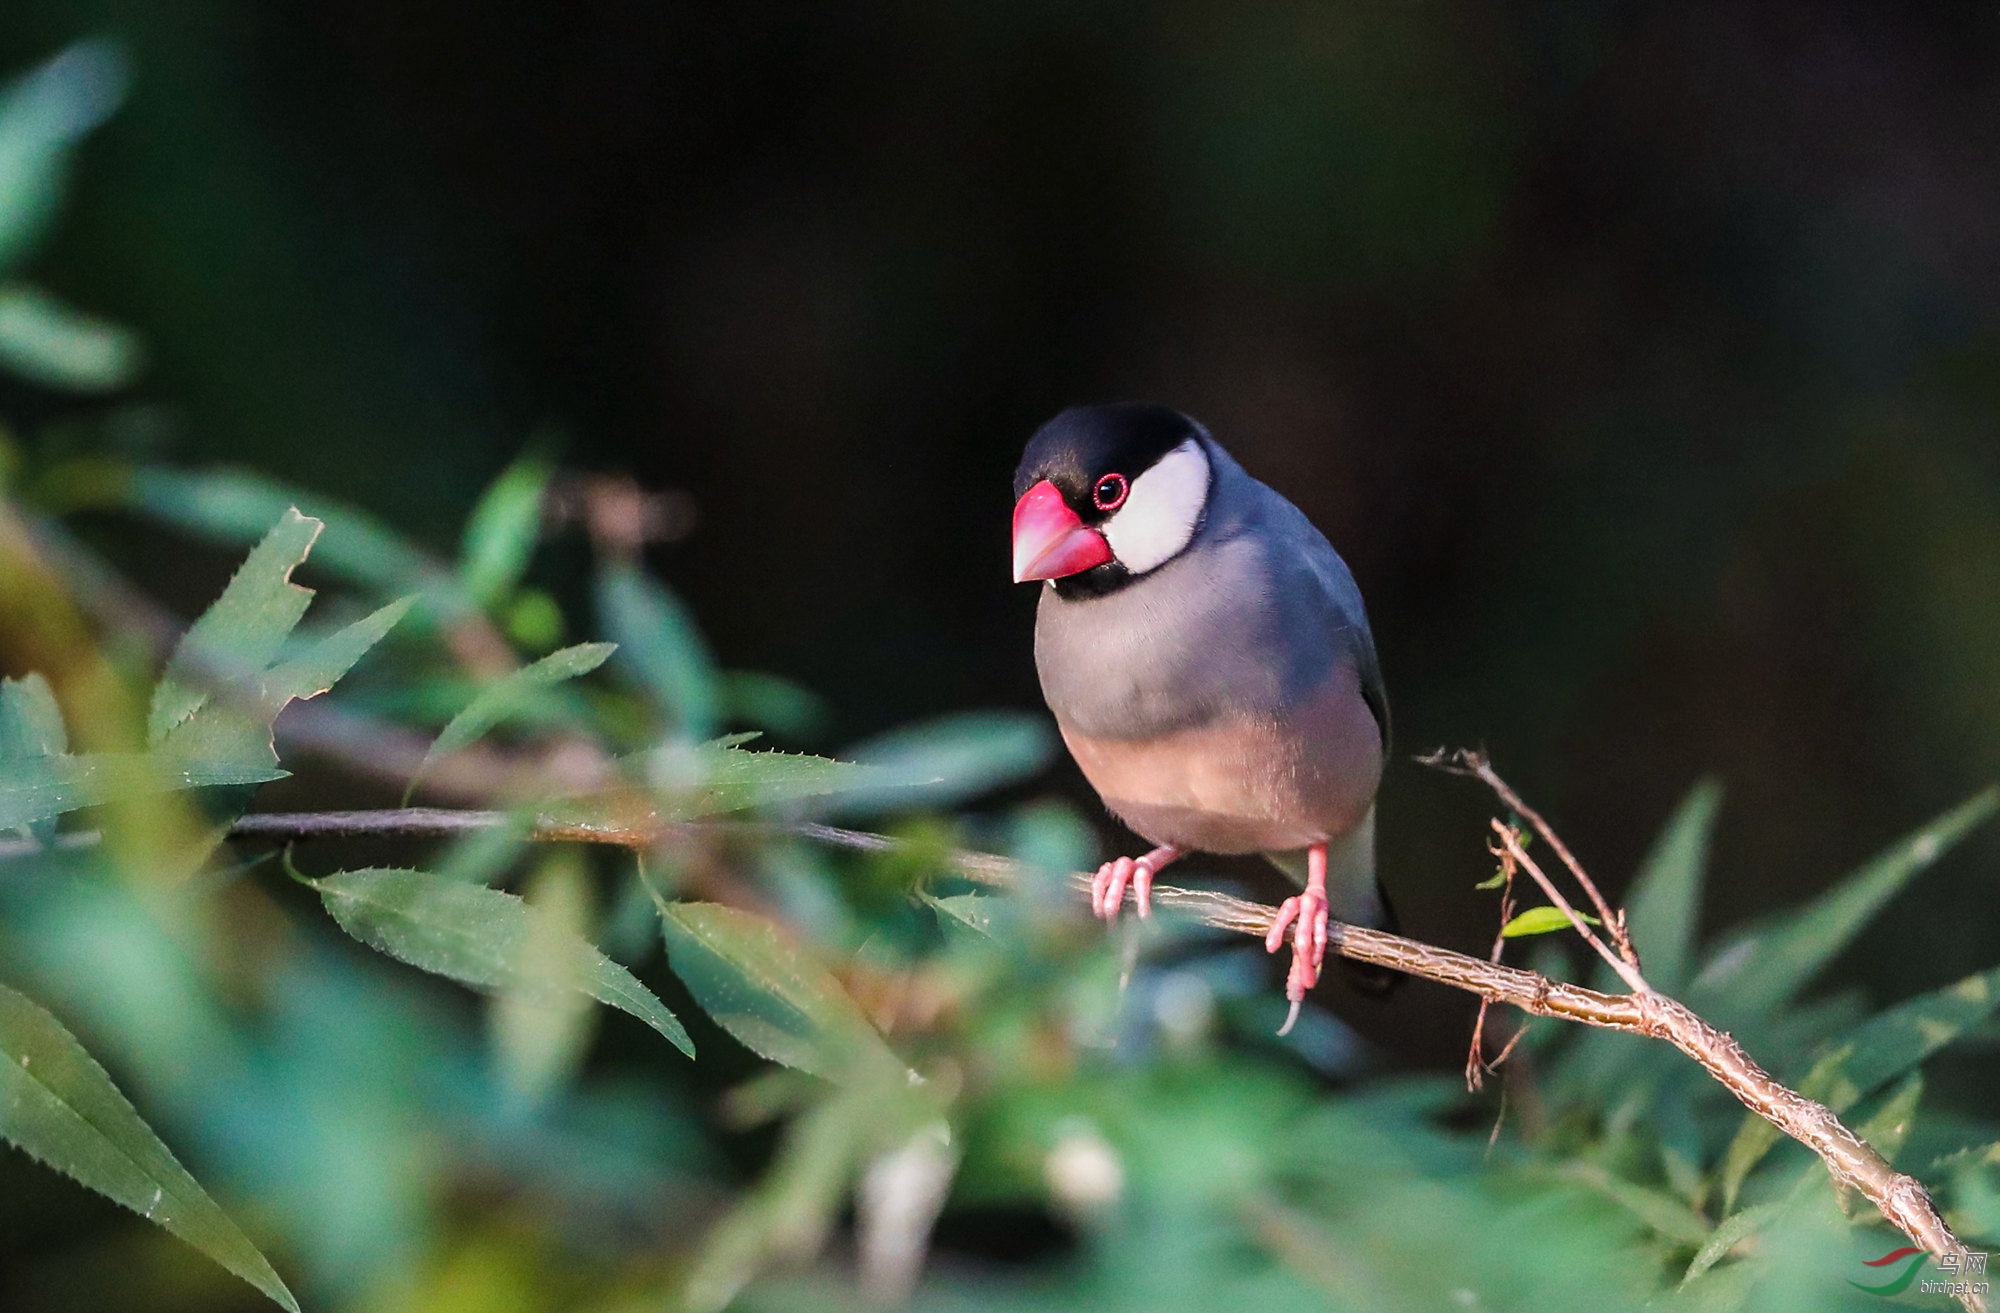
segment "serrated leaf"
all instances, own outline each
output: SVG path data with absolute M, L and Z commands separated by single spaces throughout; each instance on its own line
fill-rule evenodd
M 876 785 L 844 794 L 833 810 L 834 815 L 850 815 L 922 808 L 945 808 L 1038 773 L 1054 752 L 1055 736 L 1046 717 L 1017 712 L 977 711 L 950 715 L 895 730 L 852 747 L 842 754 L 857 763 L 875 767 L 879 773 Z
M 372 868 L 330 875 L 310 883 L 338 924 L 356 939 L 405 963 L 483 991 L 537 984 L 524 963 L 530 938 L 545 933 L 567 953 L 579 990 L 646 1023 L 692 1058 L 694 1048 L 682 1025 L 642 983 L 577 934 L 535 926 L 545 915 L 515 895 L 431 872 L 409 869 Z
M 210 700 L 217 679 L 233 680 L 261 672 L 271 665 L 311 602 L 313 591 L 291 582 L 292 571 L 305 560 L 323 525 L 306 515 L 291 507 L 238 568 L 221 595 L 186 633 L 168 662 L 155 690 L 148 719 L 148 742 L 155 747 Z
M 488 607 L 513 589 L 524 574 L 539 537 L 543 496 L 553 470 L 547 460 L 532 455 L 513 462 L 488 488 L 470 516 L 464 536 L 461 576 L 466 591 L 476 604 Z
M 1788 1001 L 1852 940 L 1888 899 L 1991 815 L 2000 798 L 2000 790 L 1989 789 L 1894 844 L 1800 910 L 1782 916 L 1765 929 L 1740 938 L 1722 948 L 1689 987 L 1687 1002 L 1698 1012 L 1725 1027 L 1768 1014 Z
M 670 965 L 700 1004 L 725 1030 L 762 1057 L 838 1082 L 901 1064 L 840 984 L 765 918 L 720 904 L 659 902 Z
M 180 759 L 277 765 L 272 729 L 276 717 L 290 701 L 310 699 L 328 691 L 405 616 L 415 599 L 395 601 L 323 638 L 307 650 L 268 669 L 234 680 L 224 696 L 206 701 L 195 712 L 167 733 L 160 745 L 161 753 Z
M 101 753 L 60 755 L 0 762 L 0 829 L 27 825 L 78 809 L 126 798 L 199 787 L 257 784 L 285 777 L 286 771 L 253 763 L 229 762 L 192 762 L 150 754 Z
M 643 757 L 645 772 L 658 797 L 662 820 L 681 821 L 788 804 L 875 786 L 881 777 L 874 767 L 816 756 L 763 751 L 745 751 L 721 740 L 697 745 L 671 742 Z
M 1686 983 L 1696 939 L 1708 853 L 1723 791 L 1718 781 L 1706 780 L 1697 785 L 1675 810 L 1644 861 L 1626 900 L 1628 928 L 1648 982 L 1661 992 L 1675 994 Z M 1610 980 L 1609 966 L 1600 970 L 1600 981 Z
M 1562 910 L 1553 906 L 1545 905 L 1527 909 L 1510 919 L 1500 933 L 1506 938 L 1533 936 L 1571 928 L 1573 924 Z M 1586 913 L 1578 913 L 1585 924 L 1596 925 L 1598 920 Z
M 98 1064 L 56 1018 L 20 993 L 0 984 L 0 1135 L 28 1154 L 168 1230 L 293 1313 L 299 1305 L 257 1248 L 178 1162 Z
M 136 336 L 124 327 L 78 312 L 50 294 L 32 285 L 14 283 L 0 286 L 0 364 L 18 376 L 48 387 L 80 392 L 102 392 L 121 387 L 132 379 L 139 366 L 140 352 Z
M 975 893 L 967 893 L 953 896 L 941 897 L 923 894 L 923 901 L 944 917 L 982 935 L 991 936 L 993 921 L 993 900 L 991 896 Z
M 617 649 L 614 643 L 587 643 L 561 649 L 531 664 L 514 671 L 484 686 L 468 705 L 450 720 L 430 747 L 412 779 L 411 789 L 434 762 L 471 744 L 501 722 L 516 714 L 533 702 L 542 691 L 595 670 Z
M 597 581 L 597 601 L 604 629 L 621 647 L 621 662 L 657 700 L 684 739 L 703 740 L 713 735 L 720 723 L 720 687 L 712 656 L 690 613 L 671 591 L 630 564 L 615 562 L 604 566 Z

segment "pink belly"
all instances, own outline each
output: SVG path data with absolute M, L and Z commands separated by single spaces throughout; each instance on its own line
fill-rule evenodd
M 1269 716 L 1241 715 L 1143 740 L 1091 738 L 1061 726 L 1066 745 L 1109 810 L 1150 842 L 1224 854 L 1294 850 L 1343 836 L 1363 819 L 1373 801 L 1382 766 L 1380 731 L 1358 692 L 1353 671 L 1341 671 L 1322 694 L 1288 714 L 1282 723 Z

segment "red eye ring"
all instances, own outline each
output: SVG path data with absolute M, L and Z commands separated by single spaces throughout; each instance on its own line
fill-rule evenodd
M 1125 502 L 1130 492 L 1129 482 L 1122 474 L 1110 473 L 1099 478 L 1092 488 L 1092 503 L 1098 510 L 1107 512 L 1114 511 Z

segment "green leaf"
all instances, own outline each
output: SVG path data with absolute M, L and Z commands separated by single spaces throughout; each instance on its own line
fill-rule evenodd
M 878 1087 L 845 1088 L 805 1109 L 786 1126 L 774 1162 L 752 1190 L 704 1236 L 677 1307 L 688 1313 L 718 1313 L 730 1306 L 758 1269 L 771 1259 L 802 1263 L 820 1251 L 837 1217 L 850 1184 L 873 1142 L 901 1129 L 915 1100 Z
M 874 786 L 880 778 L 876 768 L 812 755 L 742 750 L 723 740 L 697 745 L 671 742 L 643 756 L 646 776 L 659 795 L 662 820 L 679 821 L 782 805 Z
M 1558 1174 L 1593 1189 L 1624 1208 L 1660 1235 L 1682 1244 L 1700 1244 L 1708 1238 L 1711 1229 L 1706 1221 L 1680 1200 L 1662 1192 L 1627 1180 L 1592 1162 L 1573 1160 L 1559 1169 Z
M 0 272 L 14 267 L 42 236 L 54 214 L 63 191 L 70 148 L 110 115 L 123 98 L 128 78 L 125 58 L 111 43 L 93 40 L 74 44 L 0 92 Z
M 902 1065 L 840 984 L 765 918 L 720 904 L 659 902 L 670 965 L 704 1009 L 730 1034 L 760 1056 L 837 1082 L 882 1072 L 885 1064 Z
M 538 1106 L 575 1075 L 589 1045 L 597 1017 L 574 944 L 586 940 L 594 911 L 588 873 L 575 846 L 556 847 L 528 879 L 523 898 L 533 912 L 515 973 L 499 987 L 489 1014 L 499 1071 L 506 1088 L 527 1106 Z
M 625 665 L 636 674 L 643 688 L 654 696 L 685 739 L 704 740 L 715 734 L 720 722 L 720 691 L 713 659 L 690 613 L 668 589 L 626 562 L 614 562 L 603 567 L 597 582 L 597 601 L 604 627 L 621 648 Z
M 1545 905 L 1527 909 L 1509 920 L 1501 931 L 1502 937 L 1511 938 L 1539 935 L 1570 928 L 1572 924 L 1568 916 L 1559 908 Z M 1582 920 L 1589 925 L 1599 924 L 1598 920 L 1586 913 L 1578 913 Z
M 305 651 L 270 668 L 260 682 L 266 700 L 307 700 L 328 692 L 364 656 L 398 624 L 417 600 L 407 597 L 393 601 L 321 639 Z
M 922 895 L 923 901 L 944 917 L 984 936 L 992 934 L 994 900 L 990 895 L 967 893 L 939 898 L 928 894 Z
M 1837 1046 L 1821 1054 L 1796 1087 L 1805 1096 L 1824 1102 L 1838 1114 L 1904 1073 L 2000 1008 L 2000 967 L 1886 1009 L 1848 1034 Z M 1750 1172 L 1780 1139 L 1780 1133 L 1761 1117 L 1748 1113 L 1724 1156 L 1721 1177 L 1725 1207 L 1730 1207 Z
M 894 731 L 850 748 L 845 754 L 855 762 L 876 768 L 879 773 L 874 786 L 844 794 L 834 810 L 839 815 L 947 807 L 1039 773 L 1054 751 L 1055 737 L 1045 716 L 1015 712 L 981 711 L 953 714 Z
M 66 754 L 67 736 L 61 710 L 46 679 L 36 672 L 22 678 L 0 680 L 0 789 L 10 777 L 9 763 Z M 28 826 L 34 838 L 46 844 L 55 832 L 52 818 L 45 818 Z
M 1647 979 L 1657 989 L 1670 995 L 1682 989 L 1688 975 L 1698 928 L 1699 912 L 1709 848 L 1723 790 L 1718 781 L 1706 780 L 1697 785 L 1679 805 L 1645 859 L 1626 900 L 1628 927 Z M 1607 965 L 1600 972 L 1600 980 L 1608 981 L 1612 976 Z
M 465 533 L 461 575 L 466 591 L 477 605 L 491 606 L 514 588 L 524 574 L 539 537 L 543 496 L 553 471 L 549 462 L 538 455 L 515 460 L 489 487 L 470 516 Z
M 222 595 L 189 630 L 170 659 L 155 692 L 149 716 L 149 741 L 164 753 L 188 760 L 233 762 L 275 768 L 277 760 L 271 739 L 271 722 L 288 701 L 324 693 L 407 612 L 409 599 L 394 603 L 324 639 L 302 655 L 280 662 L 279 656 L 314 595 L 291 581 L 291 574 L 305 559 L 322 529 L 321 522 L 289 508 L 232 577 Z
M 2000 968 L 1995 968 L 1888 1008 L 1846 1035 L 1841 1047 L 1851 1053 L 1840 1070 L 1846 1088 L 1835 1095 L 1834 1108 L 1838 1112 L 1898 1077 L 2000 1009 Z
M 199 787 L 256 784 L 286 777 L 283 770 L 247 762 L 191 762 L 150 754 L 99 753 L 58 755 L 0 762 L 0 829 L 27 825 L 84 807 L 99 805 L 119 799 Z
M 310 882 L 335 920 L 353 937 L 399 960 L 482 991 L 540 985 L 532 968 L 547 959 L 528 962 L 531 941 L 543 955 L 553 943 L 565 957 L 575 988 L 646 1023 L 692 1058 L 693 1046 L 683 1027 L 668 1009 L 628 971 L 606 957 L 589 942 L 566 928 L 537 925 L 548 915 L 510 893 L 419 870 L 375 868 L 335 874 Z
M 1724 1219 L 1713 1231 L 1692 1260 L 1680 1283 L 1684 1287 L 1699 1278 L 1746 1240 L 1758 1234 L 1767 1223 L 1783 1210 L 1783 1203 L 1766 1203 L 1747 1208 Z
M 62 714 L 49 682 L 40 673 L 31 673 L 19 679 L 0 679 L 0 761 L 64 754 L 67 750 L 67 736 Z
M 1887 900 L 1991 814 L 2000 799 L 2000 789 L 1989 789 L 1893 845 L 1800 910 L 1780 917 L 1763 930 L 1741 937 L 1716 954 L 1688 989 L 1688 1003 L 1717 1024 L 1728 1026 L 1768 1014 L 1786 1002 L 1845 947 Z
M 44 386 L 82 392 L 105 392 L 126 385 L 137 371 L 141 356 L 135 335 L 120 326 L 78 312 L 45 291 L 31 285 L 16 283 L 0 286 L 0 363 L 17 375 Z
M 1854 1128 L 1856 1133 L 1887 1160 L 1893 1163 L 1907 1138 L 1921 1099 L 1924 1084 L 1922 1072 L 1913 1072 L 1904 1081 L 1867 1120 Z
M 527 708 L 543 690 L 591 672 L 603 664 L 617 646 L 609 643 L 587 643 L 564 648 L 487 684 L 464 709 L 451 719 L 428 750 L 411 781 L 410 789 L 434 762 L 473 743 L 498 724 Z
M 227 468 L 191 472 L 162 467 L 140 467 L 131 471 L 122 491 L 124 500 L 137 510 L 211 540 L 229 544 L 255 543 L 292 507 L 309 501 L 328 528 L 316 548 L 315 567 L 343 581 L 380 593 L 424 592 L 429 603 L 456 598 L 456 610 L 467 608 L 454 575 L 369 514 L 249 472 Z
M 40 1161 L 151 1220 L 239 1276 L 292 1313 L 300 1306 L 255 1246 L 187 1172 L 141 1118 L 105 1072 L 56 1018 L 17 991 L 0 985 L 0 1136 Z
M 322 522 L 303 515 L 291 507 L 238 568 L 221 595 L 183 636 L 156 686 L 148 720 L 148 743 L 158 747 L 172 729 L 191 718 L 212 696 L 210 689 L 220 679 L 234 680 L 265 670 L 274 660 L 311 602 L 313 591 L 291 582 L 292 571 L 305 560 L 322 528 Z
M 560 606 L 552 596 L 538 588 L 520 587 L 515 590 L 504 608 L 502 624 L 507 635 L 518 647 L 534 652 L 547 652 L 558 646 L 565 632 L 565 620 Z
M 167 734 L 160 746 L 163 753 L 184 759 L 277 765 L 272 733 L 274 719 L 290 700 L 314 698 L 328 691 L 405 616 L 415 600 L 407 598 L 389 604 L 327 636 L 303 652 L 259 673 L 234 682 L 223 697 L 209 700 Z

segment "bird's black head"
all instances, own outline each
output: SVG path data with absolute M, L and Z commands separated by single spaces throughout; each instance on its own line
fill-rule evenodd
M 1212 474 L 1201 425 L 1174 409 L 1142 402 L 1068 408 L 1032 436 L 1015 475 L 1014 560 L 1016 580 L 1060 580 L 1063 593 L 1104 593 L 1163 564 L 1186 547 L 1201 522 Z

